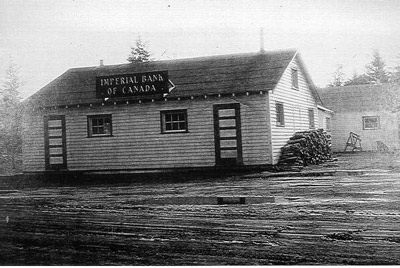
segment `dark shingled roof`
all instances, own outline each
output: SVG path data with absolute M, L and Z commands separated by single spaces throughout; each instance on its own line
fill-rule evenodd
M 170 80 L 177 86 L 166 98 L 186 97 L 210 94 L 216 94 L 250 92 L 257 92 L 263 90 L 273 90 L 287 66 L 296 55 L 296 50 L 277 51 L 226 55 L 174 60 L 156 61 L 144 63 L 132 63 L 117 65 L 77 68 L 70 69 L 44 87 L 24 102 L 37 107 L 98 103 L 103 100 L 96 98 L 96 89 L 95 80 L 96 76 L 136 73 L 167 70 Z
M 392 94 L 398 94 L 399 90 L 399 85 L 387 84 L 381 84 L 375 85 L 370 84 L 366 85 L 360 85 L 336 87 L 329 87 L 321 89 L 317 89 L 319 95 L 325 107 L 329 108 L 335 112 L 341 112 L 362 111 L 386 109 L 392 110 L 389 103 L 395 99 L 390 96 Z

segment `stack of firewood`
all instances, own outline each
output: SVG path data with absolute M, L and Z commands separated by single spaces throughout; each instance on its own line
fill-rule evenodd
M 290 138 L 286 145 L 281 148 L 281 153 L 278 164 L 280 166 L 297 167 L 301 167 L 310 165 L 319 164 L 332 159 L 331 145 L 331 141 L 330 136 L 322 129 L 307 131 L 297 132 Z

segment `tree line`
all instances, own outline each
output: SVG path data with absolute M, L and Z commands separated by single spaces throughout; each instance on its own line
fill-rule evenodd
M 387 67 L 385 62 L 379 52 L 379 50 L 374 50 L 372 55 L 373 59 L 365 67 L 364 73 L 360 74 L 354 73 L 351 78 L 347 79 L 343 70 L 343 65 L 339 65 L 333 75 L 332 80 L 327 86 L 328 87 L 346 86 L 357 85 L 370 84 L 393 83 L 400 83 L 400 63 L 395 67 L 394 67 L 393 71 L 389 71 Z M 135 46 L 131 46 L 131 52 L 127 60 L 128 62 L 133 63 L 148 62 L 153 60 L 147 46 L 147 42 L 143 41 L 139 35 L 135 42 Z M 400 56 L 397 57 L 400 59 Z
M 6 70 L 5 75 L 0 87 L 0 173 L 14 173 L 22 170 L 20 165 L 22 150 L 22 109 L 20 109 L 20 102 L 21 98 L 19 90 L 23 83 L 19 75 L 19 67 L 11 62 Z
M 379 52 L 379 50 L 374 50 L 372 55 L 373 59 L 365 67 L 364 73 L 360 74 L 354 73 L 352 77 L 347 80 L 343 71 L 343 65 L 339 65 L 335 72 L 333 73 L 332 80 L 327 86 L 328 87 L 348 86 L 353 85 L 373 84 L 390 83 L 400 83 L 400 64 L 395 67 L 393 71 L 389 71 L 387 67 L 385 62 Z

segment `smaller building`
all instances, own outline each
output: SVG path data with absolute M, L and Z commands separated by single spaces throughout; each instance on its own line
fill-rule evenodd
M 321 99 L 325 106 L 335 112 L 332 118 L 332 123 L 328 118 L 326 124 L 326 129 L 331 129 L 333 151 L 337 152 L 344 151 L 350 132 L 360 135 L 361 141 L 361 146 L 363 151 L 376 151 L 378 142 L 382 142 L 391 150 L 399 149 L 399 118 L 396 109 L 396 96 L 399 86 L 388 84 L 382 84 L 378 85 L 361 85 L 337 87 L 330 87 L 318 90 Z

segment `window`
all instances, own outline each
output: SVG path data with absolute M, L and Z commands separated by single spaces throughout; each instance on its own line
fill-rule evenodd
M 88 137 L 107 136 L 112 136 L 112 119 L 111 115 L 91 115 L 89 116 L 88 117 Z
M 379 129 L 380 127 L 379 121 L 379 117 L 377 116 L 364 116 L 363 118 L 362 116 L 363 124 L 363 129 L 366 130 L 372 130 Z
M 284 108 L 283 103 L 277 102 L 276 103 L 276 116 L 277 126 L 283 126 L 285 125 L 284 118 Z
M 297 89 L 298 89 L 298 70 L 296 69 L 291 69 L 292 86 L 292 88 Z
M 182 132 L 186 132 L 188 131 L 187 122 L 187 110 L 174 110 L 170 111 L 161 111 L 161 127 L 162 133 L 171 133 Z
M 311 109 L 308 109 L 309 124 L 309 128 L 312 129 L 316 128 L 315 127 L 314 116 L 314 109 L 310 108 Z
M 331 131 L 331 118 L 330 117 L 327 117 L 325 118 L 326 122 L 326 131 Z

